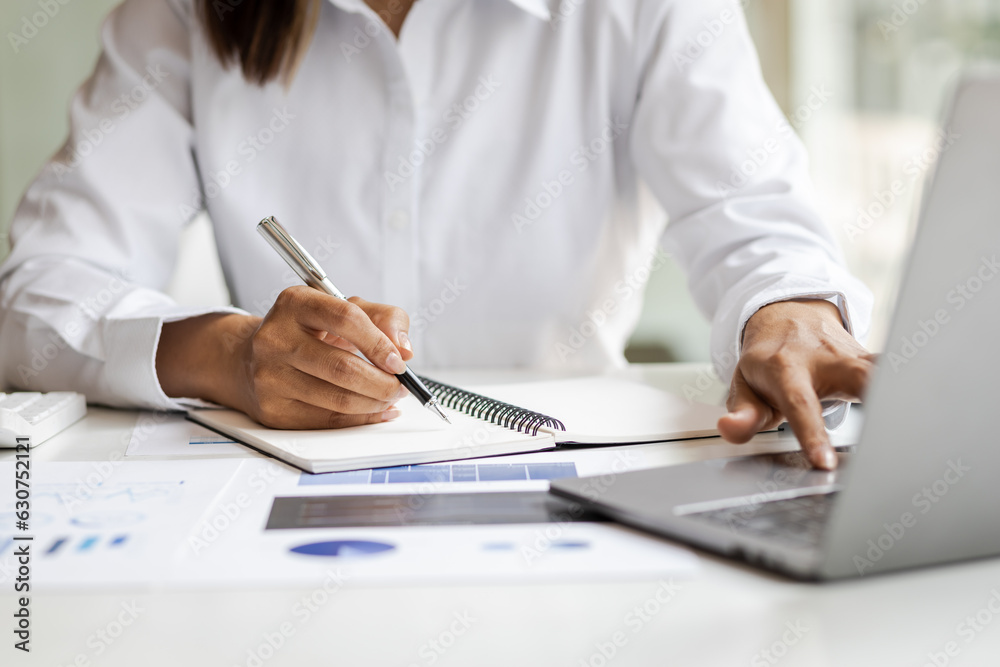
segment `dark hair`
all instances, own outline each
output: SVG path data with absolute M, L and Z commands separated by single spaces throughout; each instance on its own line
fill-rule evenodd
M 320 12 L 320 0 L 200 0 L 199 12 L 205 27 L 210 45 L 221 62 L 227 66 L 238 61 L 245 78 L 250 82 L 262 85 L 280 77 L 288 84 L 308 47 Z

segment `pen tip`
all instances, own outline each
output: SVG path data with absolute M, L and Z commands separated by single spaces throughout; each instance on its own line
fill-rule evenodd
M 443 420 L 447 423 L 451 425 L 451 421 L 447 417 L 440 409 L 436 404 L 432 403 L 428 403 L 428 407 L 432 410 Z

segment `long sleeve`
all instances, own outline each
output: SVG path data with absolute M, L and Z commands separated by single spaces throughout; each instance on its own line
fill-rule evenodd
M 633 213 L 638 172 L 672 216 L 662 241 L 687 272 L 696 301 L 714 321 L 713 357 L 725 377 L 736 363 L 735 351 L 745 320 L 764 303 L 796 296 L 832 298 L 855 335 L 865 335 L 869 295 L 845 270 L 832 239 L 810 202 L 804 152 L 767 92 L 736 3 L 719 0 L 631 0 L 589 4 L 552 24 L 546 0 L 428 4 L 399 42 L 386 30 L 370 37 L 373 45 L 348 60 L 342 48 L 379 17 L 360 0 L 324 1 L 315 34 L 291 84 L 248 85 L 237 68 L 223 69 L 212 55 L 187 0 L 127 0 L 106 22 L 102 61 L 72 105 L 70 141 L 29 190 L 14 220 L 12 257 L 0 270 L 0 380 L 15 387 L 82 390 L 92 402 L 179 408 L 161 393 L 153 361 L 162 322 L 196 315 L 161 294 L 175 263 L 179 233 L 203 205 L 212 217 L 221 262 L 237 305 L 264 315 L 282 289 L 299 281 L 246 226 L 263 214 L 278 214 L 347 290 L 407 309 L 419 328 L 413 342 L 422 365 L 445 367 L 481 365 L 485 349 L 497 366 L 610 364 L 624 362 L 621 352 L 638 312 L 647 234 Z M 607 303 L 606 324 L 580 332 Z M 618 116 L 626 121 L 627 151 L 619 137 Z M 526 228 L 510 224 L 512 213 L 531 221 Z
M 737 3 L 720 0 L 704 2 L 648 2 L 645 6 L 647 33 L 638 45 L 645 67 L 630 140 L 637 167 L 671 218 L 661 242 L 685 271 L 697 305 L 712 321 L 712 357 L 720 377 L 728 381 L 738 360 L 741 335 L 747 320 L 765 304 L 793 298 L 828 298 L 839 306 L 846 328 L 863 341 L 869 328 L 871 296 L 867 288 L 846 270 L 839 248 L 813 204 L 805 150 L 774 101 L 763 80 L 754 47 Z
M 162 293 L 175 265 L 180 231 L 200 206 L 200 193 L 193 150 L 189 84 L 190 7 L 166 0 L 128 0 L 111 14 L 102 29 L 103 53 L 93 74 L 71 103 L 69 138 L 60 153 L 48 164 L 26 194 L 11 225 L 12 253 L 0 270 L 0 376 L 8 387 L 36 390 L 72 389 L 86 394 L 89 401 L 118 406 L 144 406 L 165 409 L 181 407 L 161 391 L 155 372 L 155 352 L 162 322 L 198 315 L 206 311 L 179 307 Z

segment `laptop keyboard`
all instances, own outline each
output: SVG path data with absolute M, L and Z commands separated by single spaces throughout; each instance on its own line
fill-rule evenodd
M 745 504 L 711 511 L 686 514 L 685 517 L 720 525 L 736 532 L 766 539 L 776 539 L 794 546 L 814 546 L 818 544 L 836 493 L 801 496 L 796 498 Z

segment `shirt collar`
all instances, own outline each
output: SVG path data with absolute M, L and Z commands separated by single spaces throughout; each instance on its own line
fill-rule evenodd
M 549 7 L 549 0 L 507 0 L 512 4 L 540 19 L 547 21 L 551 20 L 551 13 Z M 331 3 L 346 11 L 363 11 L 367 6 L 364 0 L 330 0 Z

